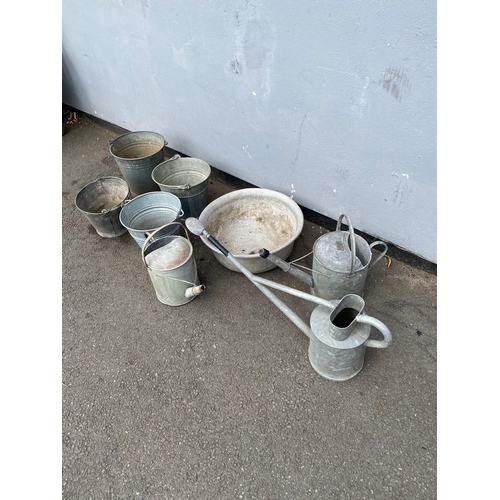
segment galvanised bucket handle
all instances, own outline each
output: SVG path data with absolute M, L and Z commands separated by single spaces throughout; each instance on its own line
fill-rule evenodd
M 166 226 L 162 226 L 162 227 L 155 229 L 156 230 L 152 233 L 147 232 L 143 233 L 144 237 L 147 239 L 152 235 L 154 234 L 164 227 Z M 181 218 L 184 214 L 184 210 L 183 212 L 182 207 L 178 214 L 178 217 Z M 183 225 L 178 222 L 174 222 L 176 221 L 172 222 L 165 225 L 174 224 L 180 224 L 181 226 Z M 186 232 L 185 228 L 184 229 Z
M 354 273 L 356 254 L 355 233 L 349 217 L 345 214 L 341 214 L 337 222 L 336 231 L 341 231 L 341 222 L 344 217 L 346 218 L 348 227 L 349 227 L 349 231 L 351 239 L 351 253 L 352 253 L 350 274 Z
M 380 340 L 368 339 L 365 343 L 365 347 L 381 348 L 385 348 L 389 346 L 392 341 L 392 335 L 390 331 L 387 326 L 377 319 L 366 315 L 359 315 L 356 319 L 357 322 L 371 325 L 381 332 L 385 340 Z
M 113 139 L 108 140 L 108 144 L 111 146 L 113 142 L 117 139 L 121 137 L 122 136 L 118 137 L 117 137 Z M 168 143 L 165 139 L 164 142 L 164 146 L 162 147 L 166 147 L 168 144 Z
M 168 189 L 177 190 L 190 190 L 192 186 L 188 184 L 180 186 L 168 185 Z
M 168 189 L 178 190 L 182 190 L 182 191 L 186 190 L 190 190 L 192 186 L 188 184 L 185 185 L 177 186 L 172 185 L 168 185 Z M 176 154 L 171 157 L 172 158 L 167 159 L 164 163 L 171 161 L 173 161 L 181 158 L 182 157 L 178 154 Z
M 384 246 L 384 249 L 378 257 L 370 263 L 369 268 L 373 267 L 386 253 L 388 249 L 388 248 L 387 244 L 381 241 L 376 241 L 369 245 L 370 250 L 371 249 L 375 246 L 380 245 Z
M 103 214 L 105 214 L 112 211 L 112 210 L 116 210 L 118 206 L 121 209 L 131 200 L 127 199 L 125 199 L 118 205 L 114 207 L 104 209 L 100 212 Z

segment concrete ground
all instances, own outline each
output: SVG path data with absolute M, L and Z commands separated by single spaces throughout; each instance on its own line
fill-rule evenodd
M 78 122 L 68 127 L 62 139 L 62 369 L 62 497 L 66 499 L 309 499 L 433 499 L 437 498 L 436 389 L 436 273 L 425 262 L 420 266 L 400 252 L 391 252 L 370 270 L 365 290 L 366 313 L 383 322 L 392 331 L 393 343 L 386 349 L 367 348 L 363 370 L 348 382 L 333 382 L 322 377 L 312 368 L 308 356 L 309 340 L 247 278 L 222 266 L 198 237 L 191 237 L 201 282 L 206 286 L 205 292 L 186 305 L 172 308 L 159 302 L 141 257 L 140 248 L 128 233 L 115 239 L 102 239 L 73 203 L 79 189 L 101 176 L 122 176 L 110 152 L 108 142 L 125 131 L 78 113 Z M 328 230 L 307 220 L 289 261 L 311 252 L 314 241 Z M 209 185 L 209 201 L 239 187 L 215 170 Z M 277 295 L 307 322 L 315 304 L 278 291 Z M 259 276 L 308 292 L 307 286 L 277 268 Z

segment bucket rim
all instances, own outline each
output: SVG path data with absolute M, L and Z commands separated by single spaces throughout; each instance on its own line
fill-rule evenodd
M 121 161 L 134 161 L 149 158 L 159 153 L 168 144 L 164 137 L 160 134 L 156 132 L 143 130 L 141 131 L 133 131 L 127 132 L 109 141 L 109 150 L 112 156 L 117 159 Z M 130 158 L 126 158 L 118 155 L 113 152 L 113 146 L 115 142 L 128 136 L 137 134 L 149 134 L 157 136 L 162 144 L 157 151 L 151 154 L 139 157 Z
M 197 158 L 186 157 L 182 157 L 176 158 L 174 157 L 164 161 L 159 164 L 152 170 L 151 175 L 152 180 L 157 184 L 168 188 L 179 188 L 179 185 L 170 184 L 166 184 L 165 181 L 168 177 L 168 175 L 162 175 L 162 179 L 159 179 L 160 172 L 165 168 L 167 168 L 173 164 L 178 161 L 185 160 L 200 162 L 203 168 L 203 172 L 200 170 L 195 172 L 200 174 L 200 177 L 203 176 L 203 180 L 202 180 L 196 184 L 192 185 L 192 187 L 198 186 L 206 182 L 209 178 L 211 174 L 211 168 L 209 164 L 205 161 L 201 159 Z M 174 173 L 176 174 L 183 173 L 178 171 Z
M 125 201 L 129 200 L 131 193 L 130 188 L 125 180 L 115 176 L 102 176 L 89 183 L 79 190 L 74 199 L 74 204 L 78 210 L 84 213 L 92 215 L 100 215 L 123 208 Z M 94 212 L 89 212 L 83 209 L 79 205 L 78 200 L 81 196 L 85 190 L 103 180 L 117 180 L 127 188 L 127 193 L 120 203 L 111 207 L 100 213 Z
M 138 195 L 133 198 L 126 204 L 124 208 L 128 207 L 132 204 L 136 204 L 136 200 L 144 199 L 148 197 L 152 199 L 157 198 L 165 198 L 163 199 L 169 198 L 173 201 L 178 202 L 179 206 L 179 209 L 181 209 L 182 205 L 180 200 L 175 194 L 167 192 L 159 191 L 155 191 L 153 192 L 149 192 Z
M 204 160 L 200 158 L 191 157 L 187 156 L 185 157 L 181 157 L 177 155 L 175 155 L 170 158 L 165 160 L 157 165 L 155 169 L 166 164 L 173 164 L 176 162 L 182 163 L 193 162 L 193 161 L 199 163 L 204 167 L 207 166 L 210 171 L 212 169 L 211 168 L 209 164 Z
M 149 233 L 159 228 L 157 227 L 142 229 L 132 227 L 128 224 L 123 222 L 121 216 L 123 209 L 120 213 L 120 221 L 123 226 L 128 229 L 131 233 L 136 234 L 140 234 Z M 178 222 L 181 218 L 184 212 L 181 210 L 177 213 L 173 209 L 168 210 L 167 208 L 166 212 L 170 212 L 173 216 L 173 220 L 170 222 Z M 141 212 L 136 215 L 140 215 L 143 213 Z M 136 219 L 134 218 L 131 222 L 132 222 Z M 166 208 L 165 206 L 160 208 Z
M 141 194 L 130 200 L 124 205 L 119 215 L 120 223 L 132 233 L 142 234 L 157 230 L 159 227 L 155 227 L 146 229 L 138 229 L 130 226 L 130 222 L 134 221 L 136 216 L 153 209 L 164 209 L 170 212 L 174 215 L 173 220 L 168 224 L 176 222 L 184 215 L 181 201 L 178 197 L 171 193 L 160 191 L 157 192 L 152 192 Z M 164 204 L 165 205 L 155 205 L 143 207 L 142 210 L 128 214 L 132 210 L 131 205 L 137 200 L 148 196 L 158 198 L 158 197 L 167 198 L 167 197 L 176 202 L 176 206 Z M 128 217 L 128 221 L 124 220 Z
M 208 184 L 210 178 L 206 176 L 198 176 L 201 180 L 195 183 L 188 183 L 180 185 L 178 184 L 168 184 L 164 182 L 169 179 L 164 178 L 160 181 L 152 177 L 153 181 L 161 188 L 165 188 L 169 190 L 175 191 L 191 191 L 192 189 L 200 187 L 201 188 Z M 166 192 L 172 192 L 168 191 Z

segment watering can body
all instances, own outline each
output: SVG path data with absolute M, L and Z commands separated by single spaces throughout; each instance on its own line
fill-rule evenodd
M 348 252 L 355 257 L 355 263 L 351 270 L 348 266 L 337 266 L 334 253 L 330 250 L 341 242 L 346 244 L 352 236 L 348 232 L 342 231 L 336 231 L 322 236 L 314 243 L 312 273 L 313 285 L 311 289 L 311 294 L 330 300 L 339 300 L 347 294 L 355 294 L 363 296 L 366 281 L 369 269 L 387 252 L 387 246 L 382 242 L 374 242 L 371 246 L 359 235 L 353 235 L 356 245 L 356 253 Z M 385 250 L 373 261 L 371 248 L 379 244 L 385 245 Z
M 315 371 L 325 378 L 335 381 L 344 381 L 352 378 L 361 371 L 363 367 L 366 347 L 385 348 L 392 342 L 392 336 L 388 328 L 380 321 L 364 313 L 364 300 L 359 296 L 350 293 L 338 301 L 333 301 L 335 305 L 333 309 L 322 305 L 317 306 L 312 313 L 310 321 L 311 334 L 308 353 L 310 362 Z M 372 325 L 384 336 L 383 340 L 370 339 Z

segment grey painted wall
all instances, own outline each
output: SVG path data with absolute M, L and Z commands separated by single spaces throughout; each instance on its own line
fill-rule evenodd
M 355 228 L 394 244 L 436 263 L 436 2 L 428 0 L 344 0 L 292 2 L 283 0 L 268 1 L 106 0 L 63 0 L 63 102 L 128 130 L 150 130 L 163 134 L 172 149 L 203 159 L 215 167 L 258 186 L 274 189 L 289 195 L 301 205 L 336 220 L 342 211 L 350 216 Z

